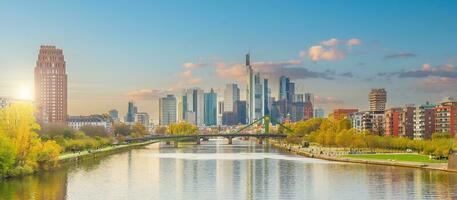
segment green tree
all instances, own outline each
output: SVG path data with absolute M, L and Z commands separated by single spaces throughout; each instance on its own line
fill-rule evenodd
M 0 178 L 5 177 L 14 166 L 16 158 L 16 155 L 15 148 L 11 141 L 2 133 L 0 133 Z
M 119 135 L 126 136 L 130 135 L 130 134 L 132 131 L 130 127 L 131 126 L 129 126 L 124 123 L 119 123 L 114 125 L 114 133 L 116 136 Z

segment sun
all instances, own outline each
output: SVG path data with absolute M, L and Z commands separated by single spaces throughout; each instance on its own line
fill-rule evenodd
M 33 100 L 33 92 L 31 88 L 26 86 L 23 86 L 18 89 L 18 99 L 23 100 Z

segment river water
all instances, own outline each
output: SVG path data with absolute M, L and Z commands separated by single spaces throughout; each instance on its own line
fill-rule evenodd
M 136 200 L 151 199 L 184 199 L 188 200 L 219 199 L 410 199 L 457 199 L 457 174 L 435 171 L 405 168 L 333 162 L 301 157 L 282 152 L 268 146 L 234 140 L 234 145 L 227 145 L 225 140 L 211 140 L 201 145 L 183 145 L 179 148 L 172 148 L 165 145 L 153 144 L 144 148 L 131 150 L 102 158 L 83 162 L 51 172 L 0 182 L 0 199 L 43 199 L 101 200 L 132 199 Z

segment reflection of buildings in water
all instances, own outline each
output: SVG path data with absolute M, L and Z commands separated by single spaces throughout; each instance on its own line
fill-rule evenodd
M 230 199 L 230 197 L 233 197 L 234 187 L 233 182 L 234 184 L 234 172 L 233 174 L 234 169 L 233 160 L 216 160 L 216 189 L 218 198 L 223 198 Z

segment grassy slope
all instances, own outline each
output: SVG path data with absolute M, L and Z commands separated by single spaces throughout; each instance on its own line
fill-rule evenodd
M 445 163 L 448 161 L 446 160 L 435 160 L 429 159 L 429 157 L 425 155 L 415 154 L 359 154 L 355 155 L 347 155 L 344 157 L 360 159 L 375 160 L 391 160 L 400 161 L 411 162 L 432 163 Z

